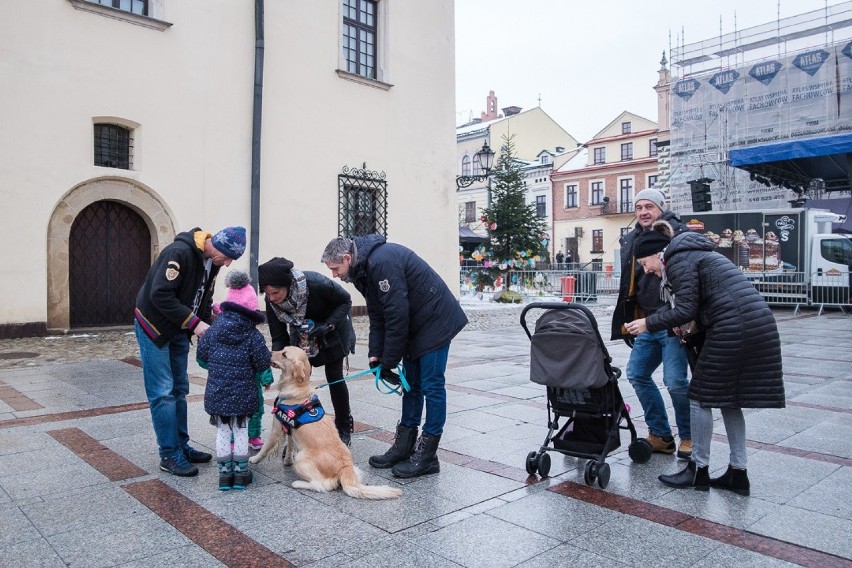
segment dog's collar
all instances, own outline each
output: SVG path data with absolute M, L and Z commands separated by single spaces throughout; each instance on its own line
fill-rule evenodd
M 274 404 L 274 413 L 286 434 L 290 434 L 293 429 L 297 429 L 306 424 L 316 422 L 323 418 L 325 412 L 317 395 L 313 395 L 311 398 L 299 404 L 291 405 L 286 404 L 280 401 L 280 397 L 277 397 Z

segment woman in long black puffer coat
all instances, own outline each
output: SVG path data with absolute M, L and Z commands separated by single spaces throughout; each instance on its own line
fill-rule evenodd
M 259 289 L 265 294 L 267 318 L 272 342 L 272 351 L 278 351 L 289 345 L 299 345 L 300 327 L 309 320 L 313 322 L 313 328 L 306 333 L 319 349 L 316 354 L 308 357 L 313 367 L 324 366 L 327 383 L 333 383 L 343 378 L 343 359 L 354 352 L 356 338 L 350 315 L 352 303 L 350 294 L 337 283 L 317 272 L 297 270 L 289 259 L 276 257 L 258 266 Z M 348 389 L 345 382 L 337 382 L 329 387 L 335 418 L 335 424 L 342 441 L 349 446 L 354 425 L 351 413 Z
M 785 403 L 780 340 L 773 314 L 761 295 L 732 262 L 714 250 L 713 243 L 700 234 L 687 231 L 672 238 L 671 226 L 659 221 L 636 241 L 636 257 L 646 272 L 660 275 L 664 279 L 661 292 L 670 300 L 672 308 L 629 323 L 626 328 L 633 334 L 670 328 L 683 337 L 685 348 L 694 350 L 692 359 L 694 366 L 688 395 L 690 399 L 693 448 L 692 459 L 684 470 L 676 474 L 659 476 L 662 482 L 675 488 L 691 487 L 705 491 L 711 486 L 731 490 L 743 495 L 749 495 L 750 487 L 746 469 L 746 436 L 742 408 L 783 408 Z M 730 448 L 729 469 L 721 477 L 710 479 L 708 469 L 713 426 L 712 407 L 721 409 Z

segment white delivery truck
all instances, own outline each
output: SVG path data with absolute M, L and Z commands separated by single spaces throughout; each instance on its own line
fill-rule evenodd
M 844 223 L 847 217 L 826 210 L 814 209 L 790 209 L 784 210 L 686 213 L 681 215 L 681 219 L 690 229 L 703 234 L 716 244 L 717 250 L 728 258 L 746 274 L 769 303 L 797 305 L 819 305 L 821 310 L 824 305 L 849 305 L 852 282 L 852 240 L 849 235 L 832 233 L 833 223 Z

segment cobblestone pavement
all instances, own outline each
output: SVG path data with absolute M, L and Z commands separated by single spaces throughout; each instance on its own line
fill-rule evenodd
M 0 369 L 6 369 L 57 363 L 81 362 L 97 359 L 121 359 L 127 357 L 138 357 L 139 352 L 132 326 L 118 328 L 77 331 L 62 335 L 52 335 L 40 337 L 0 340 Z M 520 326 L 519 319 L 523 306 L 504 306 L 485 301 L 468 300 L 461 302 L 469 318 L 468 331 L 483 331 Z M 369 327 L 367 315 L 352 318 L 359 344 L 366 345 Z M 589 307 L 598 319 L 601 326 L 606 328 L 613 306 L 589 304 Z M 527 322 L 529 326 L 534 322 L 535 312 L 531 312 Z M 265 325 L 260 328 L 268 338 L 268 329 Z

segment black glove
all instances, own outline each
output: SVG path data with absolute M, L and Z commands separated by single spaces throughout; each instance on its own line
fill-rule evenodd
M 313 325 L 315 326 L 308 332 L 308 338 L 319 338 L 323 337 L 327 334 L 334 329 L 334 325 L 324 322 Z
M 629 335 L 631 336 L 624 336 L 623 339 L 627 346 L 631 348 L 632 349 L 634 345 L 635 341 L 635 336 Z
M 381 378 L 387 383 L 394 386 L 398 386 L 402 383 L 398 374 L 392 370 L 382 365 L 381 370 Z
M 401 381 L 397 373 L 390 369 L 386 367 L 382 366 L 381 361 L 372 361 L 369 363 L 371 370 L 377 367 L 381 367 L 381 372 L 380 376 L 388 384 L 396 386 L 401 384 Z

